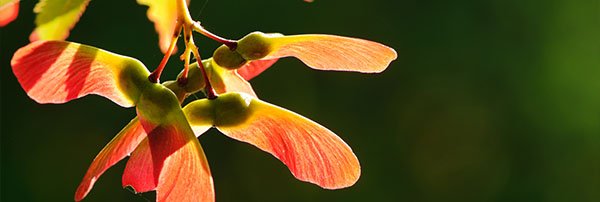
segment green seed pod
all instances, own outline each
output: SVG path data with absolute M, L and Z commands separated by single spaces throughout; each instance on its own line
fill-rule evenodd
M 246 94 L 234 93 L 228 93 L 220 95 L 217 99 L 213 100 L 214 104 L 215 120 L 215 125 L 220 126 L 235 126 L 243 123 L 247 120 L 250 115 L 250 102 L 252 101 L 252 97 Z
M 200 99 L 192 102 L 186 105 L 183 110 L 187 119 L 191 126 L 210 126 L 214 125 L 215 114 L 213 107 L 213 100 L 204 99 Z
M 180 104 L 175 95 L 171 90 L 159 84 L 153 84 L 146 87 L 142 92 L 138 101 L 136 104 L 138 110 L 138 114 L 145 119 L 150 121 L 155 124 L 162 123 L 167 123 L 176 116 L 177 116 L 177 112 L 180 107 Z
M 236 69 L 241 67 L 248 63 L 248 61 L 242 57 L 239 53 L 235 51 L 231 51 L 227 46 L 223 45 L 218 48 L 217 48 L 213 54 L 213 59 L 216 63 L 218 65 L 225 68 L 230 69 Z
M 273 51 L 272 44 L 270 40 L 270 35 L 260 32 L 256 31 L 249 34 L 244 37 L 238 41 L 237 48 L 234 50 L 239 53 L 244 59 L 249 60 L 257 60 L 261 59 L 265 57 Z
M 227 126 L 236 126 L 242 124 L 247 121 L 251 114 L 250 104 L 253 100 L 251 96 L 245 94 L 235 93 L 225 93 L 212 100 L 204 99 L 194 101 L 185 106 L 184 111 L 188 120 L 191 125 L 204 125 Z
M 186 94 L 185 89 L 181 86 L 179 86 L 177 81 L 173 80 L 169 81 L 167 81 L 161 84 L 171 90 L 176 96 L 179 101 L 182 102 L 185 98 Z
M 184 88 L 186 93 L 190 94 L 195 93 L 199 91 L 205 87 L 205 83 L 204 79 L 202 75 L 202 72 L 197 62 L 190 65 L 188 71 L 187 82 L 183 88 Z M 177 76 L 178 80 L 183 75 L 183 71 Z M 203 65 L 206 66 L 208 62 L 207 60 L 203 60 Z

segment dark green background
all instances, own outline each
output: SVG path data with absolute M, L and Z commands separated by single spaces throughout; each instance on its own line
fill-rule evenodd
M 189 11 L 208 29 L 224 37 L 237 39 L 255 30 L 288 34 L 323 33 L 364 38 L 392 46 L 398 53 L 398 58 L 381 74 L 314 71 L 293 58 L 283 59 L 251 82 L 260 98 L 308 117 L 333 130 L 350 145 L 361 162 L 362 176 L 354 186 L 342 190 L 330 191 L 295 179 L 278 159 L 247 144 L 235 141 L 213 130 L 199 138 L 206 152 L 214 178 L 217 201 L 546 201 L 551 202 L 578 201 L 600 201 L 600 6 L 597 1 L 584 1 L 470 0 L 444 0 L 348 1 L 318 0 L 310 4 L 297 0 L 209 1 L 202 13 L 203 0 L 192 0 Z M 95 155 L 135 114 L 134 108 L 121 108 L 100 96 L 90 96 L 59 105 L 40 105 L 28 98 L 12 73 L 9 63 L 14 51 L 28 43 L 28 35 L 34 29 L 33 0 L 21 2 L 20 18 L 1 29 L 1 201 L 72 201 L 77 186 Z M 122 1 L 93 0 L 67 39 L 141 59 L 152 71 L 162 59 L 153 25 L 145 18 L 146 7 L 137 5 L 134 0 Z M 139 197 L 121 188 L 121 177 L 125 164 L 123 160 L 104 174 L 84 201 L 145 201 L 153 197 L 150 193 Z M 196 41 L 203 56 L 209 57 L 218 44 L 196 34 Z M 182 62 L 171 59 L 162 80 L 172 79 L 182 69 Z

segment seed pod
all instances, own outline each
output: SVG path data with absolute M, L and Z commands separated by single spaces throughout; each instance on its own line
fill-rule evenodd
M 248 61 L 242 57 L 239 53 L 235 51 L 231 51 L 227 46 L 223 45 L 218 48 L 217 48 L 213 54 L 213 60 L 220 66 L 229 69 L 236 69 L 241 67 L 248 63 Z
M 187 77 L 187 83 L 183 86 L 182 86 L 187 94 L 191 94 L 195 93 L 199 91 L 205 87 L 205 82 L 202 75 L 202 72 L 197 62 L 195 62 L 189 66 L 189 69 Z M 202 62 L 203 66 L 207 66 L 210 62 L 210 60 L 203 60 Z M 183 70 L 177 77 L 178 79 L 182 77 L 183 73 Z
M 225 93 L 212 100 L 206 99 L 197 100 L 188 104 L 185 108 L 184 112 L 189 121 L 192 126 L 203 126 L 207 125 L 224 126 L 236 126 L 244 123 L 249 117 L 251 113 L 249 106 L 252 99 L 252 97 L 246 94 L 236 93 Z
M 280 34 L 267 34 L 260 32 L 256 31 L 249 34 L 244 37 L 238 41 L 237 49 L 236 47 L 235 51 L 239 53 L 244 59 L 249 60 L 257 60 L 265 58 L 267 55 L 271 54 L 274 50 L 274 45 L 271 39 L 273 37 L 283 36 Z

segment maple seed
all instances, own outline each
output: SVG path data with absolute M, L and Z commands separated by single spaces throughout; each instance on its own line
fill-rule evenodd
M 246 94 L 238 93 L 228 93 L 220 95 L 219 99 L 216 99 L 214 104 L 215 110 L 215 125 L 220 126 L 235 126 L 239 125 L 243 123 L 249 118 L 251 110 L 250 109 L 250 102 L 252 101 L 252 97 Z
M 228 126 L 238 126 L 247 121 L 251 114 L 250 104 L 252 100 L 252 96 L 242 93 L 227 93 L 221 94 L 218 98 L 210 100 L 208 99 L 203 99 L 194 101 L 185 106 L 184 111 L 189 122 L 193 125 L 210 125 L 227 127 Z
M 239 53 L 235 51 L 231 51 L 226 45 L 223 45 L 218 48 L 217 48 L 213 54 L 213 60 L 220 66 L 229 69 L 236 69 L 241 67 L 248 63 L 248 61 L 242 57 Z
M 189 67 L 187 83 L 183 86 L 182 86 L 185 90 L 186 93 L 191 94 L 195 93 L 199 91 L 205 87 L 205 82 L 202 78 L 202 72 L 200 68 L 197 63 L 192 63 Z M 183 72 L 182 70 L 177 77 L 178 81 L 183 76 Z
M 237 47 L 235 51 L 239 53 L 244 58 L 247 60 L 257 60 L 261 59 L 265 57 L 272 52 L 272 44 L 270 40 L 271 36 L 261 32 L 256 31 L 249 34 L 244 37 L 238 41 Z

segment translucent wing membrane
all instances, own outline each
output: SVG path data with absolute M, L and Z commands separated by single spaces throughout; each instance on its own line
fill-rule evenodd
M 23 88 L 31 98 L 39 103 L 61 103 L 90 94 L 97 94 L 103 96 L 124 107 L 132 107 L 138 97 L 141 86 L 147 79 L 148 72 L 141 62 L 131 58 L 107 52 L 96 48 L 75 43 L 60 41 L 36 41 L 20 49 L 14 54 L 11 63 L 14 74 Z
M 211 61 L 210 66 L 207 66 L 208 71 L 209 79 L 215 90 L 218 94 L 221 94 L 229 92 L 240 92 L 248 94 L 257 97 L 251 85 L 242 77 L 234 70 L 228 70 L 223 68 L 219 66 L 215 63 Z
M 153 165 L 152 155 L 148 139 L 143 140 L 132 154 L 129 159 L 123 175 L 123 186 L 131 186 L 138 193 L 150 191 L 155 190 L 157 187 L 159 172 L 155 173 L 155 169 Z M 196 136 L 199 136 L 212 127 L 210 126 L 193 126 L 193 130 Z M 159 147 L 154 149 L 160 149 Z
M 315 35 L 302 35 L 280 36 L 273 37 L 274 51 L 266 57 L 269 58 L 275 58 L 292 56 L 299 59 L 311 68 L 322 70 L 349 71 L 354 71 L 366 73 L 377 73 L 386 69 L 390 62 L 397 58 L 397 54 L 393 49 L 382 44 L 362 39 L 338 36 L 314 34 Z
M 97 179 L 109 168 L 124 158 L 131 153 L 146 136 L 146 134 L 139 122 L 137 118 L 135 118 L 105 146 L 92 162 L 76 192 L 75 201 L 80 201 L 89 193 Z
M 144 91 L 137 106 L 138 116 L 142 125 L 148 136 L 133 153 L 127 165 L 123 179 L 124 185 L 130 185 L 138 192 L 150 191 L 156 189 L 157 195 L 157 201 L 214 201 L 214 191 L 212 179 L 206 158 L 202 149 L 186 119 L 179 105 L 178 101 L 171 91 L 159 85 L 154 85 Z
M 286 164 L 294 176 L 301 180 L 311 182 L 328 189 L 344 188 L 352 185 L 357 181 L 360 175 L 360 166 L 356 157 L 348 145 L 330 130 L 310 120 L 292 112 L 256 99 L 248 95 L 232 94 L 223 94 L 214 100 L 201 100 L 190 103 L 183 109 L 192 126 L 214 125 L 226 135 L 237 140 L 249 143 L 273 155 Z
M 245 80 L 248 81 L 258 75 L 264 71 L 272 65 L 279 59 L 277 58 L 272 58 L 274 59 L 256 60 L 252 61 L 238 69 L 234 70 Z
M 152 156 L 148 142 L 148 139 L 144 139 L 139 145 L 133 152 L 128 160 L 122 179 L 122 186 L 130 186 L 134 189 L 136 193 L 141 193 L 150 191 L 155 190 L 158 182 L 158 177 L 159 173 L 155 173 L 153 165 Z
M 160 176 L 159 183 L 157 187 L 157 202 L 162 202 L 179 201 L 184 202 L 207 201 L 205 202 L 215 201 L 213 184 L 213 180 L 201 147 L 198 141 L 194 139 L 194 141 L 189 141 L 181 148 L 167 158 Z

